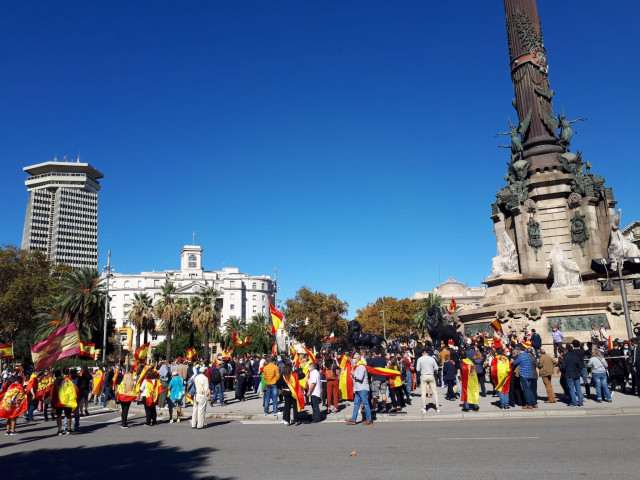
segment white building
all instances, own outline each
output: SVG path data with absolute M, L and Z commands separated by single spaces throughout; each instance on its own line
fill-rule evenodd
M 156 302 L 162 286 L 168 282 L 174 283 L 179 297 L 187 298 L 207 287 L 212 287 L 221 292 L 222 305 L 221 316 L 221 327 L 231 317 L 241 317 L 249 320 L 254 315 L 260 313 L 270 318 L 269 300 L 274 301 L 276 285 L 268 275 L 254 276 L 239 272 L 238 268 L 224 266 L 221 270 L 207 271 L 202 268 L 202 247 L 188 244 L 181 249 L 181 270 L 172 270 L 145 272 L 134 274 L 113 273 L 109 284 L 110 313 L 120 331 L 125 348 L 131 349 L 131 343 L 135 337 L 135 330 L 128 320 L 128 313 L 135 293 L 146 292 Z M 152 346 L 165 339 L 158 328 L 150 339 Z
M 101 188 L 98 179 L 103 178 L 103 174 L 87 163 L 73 162 L 69 162 L 65 161 L 52 161 L 24 167 L 24 171 L 30 175 L 25 182 L 29 192 L 21 248 L 25 250 L 40 250 L 51 260 L 57 263 L 67 263 L 74 268 L 91 267 L 98 268 L 98 192 Z
M 436 286 L 433 291 L 419 292 L 415 292 L 410 300 L 418 301 L 427 298 L 430 293 L 438 295 L 443 298 L 448 306 L 452 298 L 455 300 L 459 310 L 467 310 L 474 309 L 480 307 L 486 292 L 486 287 L 470 287 L 449 277 L 446 281 Z

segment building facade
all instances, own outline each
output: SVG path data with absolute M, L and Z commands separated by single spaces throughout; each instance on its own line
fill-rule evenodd
M 444 299 L 448 305 L 453 298 L 455 300 L 459 310 L 467 310 L 479 308 L 485 295 L 486 291 L 486 287 L 470 287 L 449 277 L 446 281 L 436 286 L 433 291 L 419 292 L 414 293 L 410 300 L 418 301 L 427 298 L 429 294 L 434 294 L 438 295 Z
M 221 328 L 223 328 L 227 320 L 232 317 L 238 317 L 250 320 L 255 314 L 263 314 L 269 319 L 269 301 L 275 302 L 276 283 L 268 275 L 252 276 L 246 273 L 240 273 L 237 267 L 224 267 L 220 270 L 204 270 L 202 260 L 203 247 L 188 244 L 180 250 L 181 260 L 179 270 L 152 271 L 133 274 L 113 273 L 109 285 L 110 302 L 109 307 L 110 314 L 120 332 L 124 348 L 131 351 L 133 339 L 136 333 L 128 318 L 129 311 L 135 294 L 145 292 L 156 302 L 162 286 L 169 282 L 174 283 L 176 287 L 176 297 L 188 298 L 194 296 L 202 289 L 212 287 L 221 292 L 222 307 L 221 312 Z M 152 347 L 165 339 L 159 325 L 150 338 Z
M 29 192 L 21 248 L 25 250 L 40 250 L 55 263 L 67 263 L 75 269 L 85 267 L 98 268 L 98 192 L 101 188 L 98 179 L 103 178 L 103 174 L 87 163 L 69 162 L 65 161 L 52 161 L 24 167 L 24 171 L 30 175 L 25 182 Z

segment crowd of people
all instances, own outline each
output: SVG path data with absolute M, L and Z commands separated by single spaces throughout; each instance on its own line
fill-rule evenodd
M 413 392 L 419 389 L 423 415 L 432 409 L 438 414 L 442 405 L 438 388 L 445 389 L 444 401 L 459 402 L 462 411 L 479 411 L 479 397 L 497 396 L 496 407 L 504 411 L 518 406 L 524 409 L 537 409 L 539 399 L 549 404 L 562 401 L 579 409 L 587 399 L 597 402 L 612 402 L 612 391 L 640 395 L 640 352 L 638 339 L 602 341 L 600 329 L 586 345 L 576 340 L 564 344 L 562 332 L 554 328 L 554 353 L 546 352 L 537 333 L 533 330 L 519 337 L 514 334 L 497 335 L 489 340 L 487 335 L 461 336 L 459 344 L 452 341 L 437 348 L 427 340 L 391 341 L 387 349 L 363 349 L 341 354 L 325 350 L 316 355 L 306 350 L 304 354 L 247 356 L 243 357 L 219 356 L 212 362 L 190 362 L 183 358 L 127 368 L 117 365 L 106 368 L 58 369 L 27 372 L 20 368 L 4 369 L 0 399 L 7 420 L 6 435 L 15 435 L 18 417 L 32 423 L 36 409 L 41 412 L 45 422 L 55 421 L 57 435 L 64 435 L 80 429 L 80 417 L 89 415 L 89 404 L 102 405 L 105 410 L 112 401 L 120 408 L 121 428 L 129 428 L 128 420 L 130 405 L 134 402 L 144 406 L 146 427 L 158 424 L 158 408 L 167 409 L 169 423 L 181 422 L 185 406 L 192 404 L 191 428 L 204 428 L 206 405 L 226 406 L 225 396 L 243 403 L 250 390 L 261 399 L 264 416 L 281 415 L 284 425 L 300 425 L 300 413 L 307 404 L 311 406 L 311 422 L 315 423 L 344 408 L 344 401 L 353 401 L 353 411 L 346 423 L 356 424 L 361 413 L 364 425 L 372 425 L 377 413 L 400 412 L 411 404 Z M 551 380 L 559 371 L 562 393 L 554 391 Z M 538 398 L 538 380 L 543 383 L 547 396 Z

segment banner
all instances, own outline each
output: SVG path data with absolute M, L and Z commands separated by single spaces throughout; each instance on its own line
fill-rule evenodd
M 73 322 L 56 330 L 48 339 L 31 346 L 31 354 L 35 369 L 40 370 L 45 368 L 56 362 L 75 355 L 80 355 L 80 341 L 76 324 Z

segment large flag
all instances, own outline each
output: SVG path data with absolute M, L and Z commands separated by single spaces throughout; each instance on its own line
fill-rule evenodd
M 0 345 L 0 358 L 13 358 L 13 343 L 9 344 Z
M 97 370 L 93 377 L 93 395 L 97 397 L 100 393 L 104 380 L 104 372 L 101 370 Z
M 150 343 L 145 343 L 138 348 L 134 354 L 134 357 L 136 361 L 142 363 L 146 363 L 147 358 L 149 353 Z
M 402 375 L 400 371 L 387 368 L 373 367 L 366 365 L 366 368 L 369 373 L 373 375 L 380 375 L 384 376 L 389 380 L 393 380 L 396 376 Z
M 81 341 L 79 342 L 80 348 L 80 356 L 85 357 L 92 358 L 92 360 L 95 356 L 95 343 L 86 343 Z
M 462 376 L 461 383 L 462 390 L 461 397 L 461 402 L 473 404 L 477 405 L 479 402 L 479 383 L 474 363 L 467 358 L 462 359 L 461 371 Z
M 192 361 L 197 355 L 197 353 L 195 347 L 191 347 L 187 350 L 186 355 L 187 359 L 190 361 Z
M 300 364 L 300 361 L 299 356 L 297 352 L 291 344 L 290 346 L 290 350 L 294 358 L 293 363 L 293 364 L 295 368 L 299 368 Z
M 511 368 L 510 363 L 507 357 L 501 355 L 494 357 L 491 363 L 491 377 L 495 386 L 494 390 L 504 393 L 509 393 L 511 377 Z
M 502 325 L 499 319 L 496 319 L 492 322 L 491 322 L 490 326 L 496 333 L 501 334 L 502 334 L 503 330 L 502 329 Z
M 347 355 L 342 355 L 339 359 L 339 366 L 340 370 L 339 379 L 339 395 L 341 399 L 346 400 L 353 400 L 354 396 L 353 385 L 353 379 L 351 375 L 352 370 L 351 361 Z
M 305 399 L 297 373 L 293 372 L 290 379 L 285 376 L 283 378 L 288 387 L 294 400 L 295 400 L 296 404 L 297 411 L 300 412 L 305 406 Z
M 235 349 L 233 348 L 228 351 L 224 351 L 222 355 L 222 359 L 227 359 L 231 358 L 231 354 Z
M 317 364 L 317 360 L 315 354 L 313 353 L 309 350 L 303 345 L 301 345 L 301 347 L 309 357 L 310 361 Z
M 25 413 L 27 409 L 27 396 L 21 384 L 17 382 L 15 382 L 8 387 L 0 396 L 0 418 L 16 418 Z
M 270 313 L 272 321 L 271 335 L 275 335 L 277 331 L 280 327 L 283 320 L 283 314 L 274 307 L 271 303 L 269 298 Z
M 50 375 L 46 375 L 41 378 L 38 383 L 38 389 L 37 387 L 36 399 L 42 401 L 50 391 L 54 382 L 54 378 Z
M 37 371 L 45 368 L 60 360 L 76 355 L 80 355 L 80 341 L 76 324 L 73 322 L 58 329 L 45 340 L 36 344 L 31 346 L 31 353 L 33 362 Z
M 334 331 L 332 331 L 328 338 L 325 340 L 330 343 L 331 342 L 333 342 L 335 338 Z

